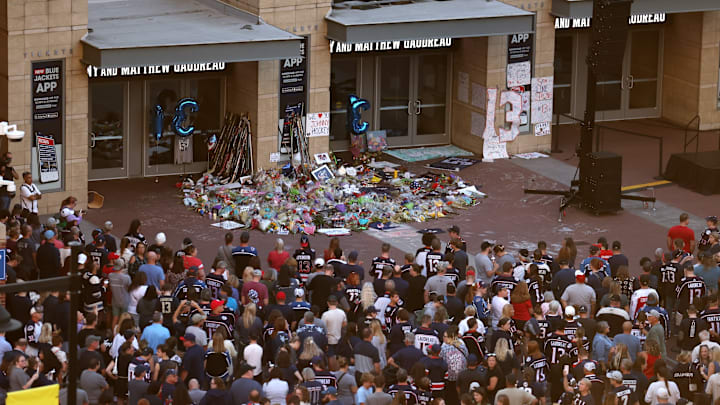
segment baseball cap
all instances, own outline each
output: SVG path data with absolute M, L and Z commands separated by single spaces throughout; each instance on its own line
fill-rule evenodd
M 565 309 L 565 315 L 568 317 L 573 317 L 576 315 L 575 308 L 572 306 L 567 306 Z
M 58 225 L 59 223 L 59 222 L 56 218 L 52 217 L 49 217 L 46 224 L 47 224 L 48 227 L 54 227 Z
M 337 390 L 335 387 L 329 386 L 329 387 L 321 392 L 322 395 L 337 395 Z
M 656 310 L 654 309 L 650 311 L 649 310 L 648 316 L 652 316 L 653 317 L 658 318 L 660 317 L 660 313 Z
M 578 313 L 584 314 L 582 313 L 588 313 L 588 310 L 586 306 L 585 305 L 581 305 L 579 308 Z
M 313 365 L 317 365 L 321 363 L 322 362 L 322 358 L 319 356 L 313 356 L 310 363 Z
M 296 288 L 294 291 L 295 297 L 304 297 L 305 293 L 304 289 L 302 288 Z
M 281 291 L 276 294 L 276 299 L 279 300 L 285 300 L 286 298 L 286 294 L 282 291 Z
M 487 286 L 485 282 L 481 280 L 480 279 L 477 283 L 478 288 L 486 288 Z
M 469 270 L 466 272 L 466 276 L 472 275 L 473 277 L 476 274 L 475 271 L 471 270 Z
M 165 376 L 172 375 L 177 375 L 177 370 L 174 368 L 168 368 L 165 373 Z
M 476 355 L 474 354 L 470 354 L 468 357 L 467 361 L 468 365 L 477 365 L 478 363 L 478 359 Z
M 67 207 L 65 207 L 61 209 L 60 214 L 63 218 L 67 217 L 72 214 L 73 214 L 73 210 Z
M 134 368 L 134 374 L 136 377 L 140 375 L 142 375 L 146 373 L 150 370 L 149 367 L 143 364 L 140 364 Z
M 95 238 L 95 242 L 101 244 L 106 242 L 106 241 L 105 237 L 101 234 Z
M 576 277 L 583 276 L 586 274 L 581 270 L 576 270 L 574 274 L 575 276 Z
M 584 369 L 587 371 L 594 371 L 596 368 L 596 366 L 594 362 L 588 362 L 584 364 Z
M 185 237 L 183 240 L 182 244 L 181 246 L 183 250 L 188 247 L 192 245 L 194 245 L 193 244 L 192 240 L 188 237 Z
M 366 314 L 376 313 L 378 312 L 374 305 L 370 305 L 365 311 Z
M 621 243 L 618 241 L 614 241 L 612 244 L 612 248 L 613 250 L 617 250 L 621 249 Z
M 316 267 L 320 267 L 324 266 L 325 262 L 323 258 L 317 258 L 314 263 L 314 264 Z
M 258 269 L 254 269 L 253 272 L 253 276 L 261 277 L 263 273 L 262 270 Z
M 433 353 L 439 353 L 441 350 L 441 345 L 439 344 L 434 344 L 430 347 L 430 351 Z
M 191 333 L 185 333 L 180 339 L 183 341 L 187 341 L 195 343 L 195 335 Z
M 652 293 L 651 292 L 648 296 L 646 303 L 649 305 L 657 305 L 658 303 L 658 298 L 656 294 Z
M 85 253 L 80 253 L 77 258 L 78 262 L 78 264 L 85 264 L 87 261 L 87 255 L 83 254 Z
M 212 311 L 219 307 L 224 305 L 224 302 L 220 300 L 213 300 L 210 305 Z
M 145 348 L 141 350 L 141 355 L 144 356 L 148 356 L 153 354 L 154 352 L 152 348 L 150 347 L 145 347 Z
M 307 247 L 309 244 L 309 239 L 306 235 L 302 235 L 300 239 L 300 243 L 302 247 Z
M 162 245 L 167 241 L 165 233 L 161 232 L 160 232 L 156 234 L 155 239 L 156 244 Z
M 609 371 L 606 375 L 607 378 L 612 380 L 621 381 L 623 380 L 623 376 L 621 372 L 616 370 L 612 370 L 614 371 Z
M 242 363 L 239 367 L 239 374 L 242 375 L 248 372 L 249 371 L 254 371 L 254 367 L 250 365 L 247 363 Z
M 685 253 L 682 249 L 678 249 L 673 252 L 673 258 L 677 258 L 682 257 Z
M 44 235 L 45 239 L 49 240 L 50 239 L 55 235 L 54 231 L 48 229 L 48 230 L 45 231 L 43 235 Z
M 460 228 L 456 225 L 452 225 L 451 227 L 446 230 L 449 232 L 451 232 L 459 234 L 460 232 Z

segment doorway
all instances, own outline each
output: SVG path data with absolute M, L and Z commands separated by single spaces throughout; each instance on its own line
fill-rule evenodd
M 662 31 L 658 29 L 644 29 L 629 31 L 622 69 L 602 81 L 598 81 L 596 93 L 597 120 L 613 120 L 637 118 L 647 118 L 660 116 L 660 107 L 659 96 L 661 92 L 662 56 Z
M 90 86 L 90 100 L 89 104 L 90 122 L 88 145 L 89 149 L 88 160 L 89 171 L 88 175 L 90 180 L 121 178 L 127 177 L 128 170 L 127 159 L 127 121 L 125 104 L 127 99 L 127 87 L 126 82 L 107 82 L 105 83 L 96 83 Z
M 449 142 L 447 127 L 448 117 L 449 55 L 445 53 L 431 53 L 416 55 L 383 55 L 376 58 L 375 102 L 374 127 L 386 131 L 388 146 L 430 145 Z

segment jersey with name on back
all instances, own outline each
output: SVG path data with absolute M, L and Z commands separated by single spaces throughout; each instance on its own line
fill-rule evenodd
M 390 265 L 393 269 L 397 262 L 392 258 L 378 257 L 374 257 L 371 263 L 371 269 L 374 279 L 378 279 L 382 278 L 383 270 L 386 265 Z
M 309 248 L 303 248 L 295 250 L 293 257 L 297 262 L 298 272 L 300 275 L 301 283 L 304 284 L 306 283 L 308 276 L 311 272 L 316 255 L 315 249 Z

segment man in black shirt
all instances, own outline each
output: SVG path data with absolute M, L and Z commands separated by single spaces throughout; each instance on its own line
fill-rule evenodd
M 308 286 L 308 290 L 312 292 L 311 299 L 311 305 L 317 305 L 320 309 L 322 313 L 327 310 L 327 300 L 331 292 L 335 290 L 335 286 L 336 282 L 332 275 L 333 275 L 334 269 L 332 265 L 325 265 L 322 273 L 314 276 Z
M 618 241 L 613 241 L 612 246 L 613 255 L 608 260 L 610 267 L 611 277 L 616 277 L 617 269 L 621 266 L 628 266 L 629 264 L 628 258 L 621 252 L 621 243 Z
M 410 276 L 408 280 L 409 286 L 405 306 L 412 315 L 417 310 L 422 309 L 425 303 L 424 300 L 424 295 L 425 291 L 424 289 L 427 279 L 426 277 L 420 274 L 420 266 L 413 262 L 409 271 Z
M 478 383 L 481 387 L 485 379 L 485 370 L 479 364 L 478 357 L 474 354 L 469 354 L 467 361 L 467 368 L 458 374 L 457 385 L 458 395 L 469 392 L 471 383 Z
M 355 272 L 359 275 L 361 282 L 364 278 L 365 272 L 362 266 L 358 264 L 358 251 L 351 251 L 347 258 L 347 263 L 341 266 L 341 274 L 335 274 L 338 276 L 342 277 L 343 280 L 346 280 L 350 273 Z
M 373 258 L 371 265 L 371 270 L 373 277 L 378 278 L 382 278 L 384 269 L 389 264 L 393 269 L 396 264 L 396 261 L 390 257 L 390 253 L 391 245 L 388 243 L 383 243 L 381 247 L 381 256 Z
M 17 276 L 24 280 L 33 280 L 37 278 L 36 259 L 36 255 L 37 249 L 35 243 L 31 238 L 32 234 L 32 227 L 26 224 L 21 227 L 22 234 L 22 238 L 17 241 L 16 249 L 18 254 L 22 259 L 17 269 Z
M 59 250 L 54 244 L 55 236 L 55 232 L 51 230 L 46 230 L 43 234 L 45 241 L 38 249 L 37 253 L 38 275 L 40 279 L 56 277 L 60 276 L 61 262 L 61 258 Z
M 687 309 L 687 317 L 683 319 L 680 325 L 677 340 L 679 343 L 682 350 L 692 351 L 694 347 L 701 343 L 698 335 L 701 331 L 709 329 L 708 323 L 701 318 L 698 318 L 696 309 L 694 305 L 690 305 Z

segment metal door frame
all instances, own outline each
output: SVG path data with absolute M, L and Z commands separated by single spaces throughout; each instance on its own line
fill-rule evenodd
M 110 81 L 106 82 L 89 83 L 89 86 L 111 86 L 119 84 L 122 86 L 123 102 L 122 121 L 123 150 L 122 157 L 123 163 L 121 168 L 92 169 L 92 163 L 93 133 L 91 129 L 93 113 L 92 90 L 89 90 L 88 117 L 88 180 L 93 181 L 128 178 L 129 146 L 129 125 L 130 119 L 129 108 L 130 102 L 129 85 L 129 81 Z

